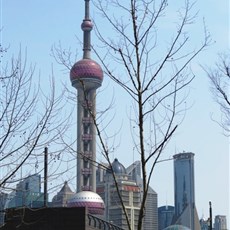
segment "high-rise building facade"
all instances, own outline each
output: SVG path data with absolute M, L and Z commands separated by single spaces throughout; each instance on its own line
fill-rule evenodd
M 137 229 L 140 205 L 143 194 L 142 187 L 143 189 L 143 182 L 141 178 L 141 169 L 139 160 L 135 162 L 126 169 L 116 158 L 112 164 L 113 170 L 115 174 L 118 187 L 121 192 L 121 197 L 126 209 L 129 216 L 132 229 Z M 101 196 L 105 203 L 105 220 L 111 222 L 124 229 L 127 229 L 127 222 L 124 215 L 122 208 L 120 199 L 119 199 L 114 179 L 110 171 L 100 168 L 99 167 L 97 177 L 97 191 Z M 158 228 L 157 198 L 156 192 L 149 186 L 146 203 L 143 222 L 142 230 L 150 230 Z M 105 166 L 108 168 L 108 165 Z
M 214 226 L 214 230 L 227 230 L 227 223 L 226 216 L 222 215 L 217 215 L 216 217 L 215 215 Z
M 158 213 L 157 209 L 158 205 L 158 200 L 157 193 L 149 186 L 147 194 L 147 197 L 145 205 L 145 210 L 143 222 L 143 230 L 147 230 L 158 229 Z M 140 161 L 136 161 L 128 167 L 126 169 L 128 175 L 131 180 L 135 181 L 140 188 L 141 196 L 142 198 L 143 196 L 143 181 L 141 177 L 141 163 Z
M 29 176 L 23 180 L 19 182 L 16 186 L 16 188 L 15 192 L 11 195 L 9 195 L 9 198 L 7 204 L 7 208 L 18 207 L 26 206 L 27 207 L 39 207 L 43 206 L 44 202 L 44 193 L 41 192 L 41 177 L 39 174 L 35 174 Z
M 127 222 L 123 211 L 122 204 L 123 203 L 126 209 L 130 224 L 132 229 L 137 229 L 139 211 L 140 207 L 140 201 L 141 197 L 140 190 L 139 186 L 133 180 L 128 180 L 128 176 L 125 168 L 116 158 L 112 164 L 113 171 L 115 175 L 118 188 L 121 196 L 122 202 L 120 200 L 111 170 L 101 171 L 99 172 L 103 174 L 103 177 L 96 177 L 102 179 L 101 181 L 97 181 L 97 191 L 105 202 L 105 212 L 104 216 L 105 220 L 109 222 L 118 226 L 123 229 L 128 229 Z
M 175 214 L 173 220 L 174 224 L 180 224 L 186 226 L 192 230 L 196 230 L 200 229 L 199 219 L 197 213 L 195 203 L 195 191 L 194 168 L 194 153 L 188 152 L 183 152 L 185 153 L 180 153 L 173 156 L 174 160 L 174 190 Z
M 167 206 L 162 206 L 158 208 L 158 230 L 162 230 L 171 225 L 172 223 L 173 218 L 175 209 L 174 210 L 174 206 L 166 205 Z

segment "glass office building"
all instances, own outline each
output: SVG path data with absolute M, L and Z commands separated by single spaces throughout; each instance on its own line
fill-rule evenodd
M 185 226 L 193 230 L 196 229 L 200 229 L 199 219 L 197 213 L 195 203 L 195 191 L 194 168 L 194 153 L 188 152 L 183 152 L 173 156 L 174 160 L 174 190 L 175 214 L 173 219 L 173 223 Z
M 181 153 L 173 156 L 174 160 L 174 182 L 175 210 L 175 215 L 178 216 L 182 213 L 188 204 L 190 204 L 194 205 L 195 203 L 195 197 L 194 176 L 194 153 Z
M 11 194 L 10 193 L 9 198 L 6 207 L 6 208 L 23 207 L 21 206 L 30 207 L 40 207 L 44 205 L 44 193 L 41 192 L 41 176 L 38 174 L 33 174 L 24 179 L 17 184 L 16 187 L 15 191 Z

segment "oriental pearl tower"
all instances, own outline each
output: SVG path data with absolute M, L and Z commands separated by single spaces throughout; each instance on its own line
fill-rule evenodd
M 103 72 L 99 64 L 91 59 L 91 32 L 93 25 L 89 15 L 89 4 L 90 0 L 85 0 L 85 17 L 81 25 L 81 29 L 83 30 L 83 59 L 82 59 L 74 64 L 70 72 L 70 79 L 73 87 L 77 88 L 77 161 L 77 195 L 69 202 L 69 206 L 87 206 L 92 214 L 101 214 L 104 209 L 104 204 L 101 198 L 96 192 L 96 169 L 95 165 L 96 159 L 96 130 L 93 118 L 95 118 L 96 110 L 96 89 L 101 86 L 103 79 Z

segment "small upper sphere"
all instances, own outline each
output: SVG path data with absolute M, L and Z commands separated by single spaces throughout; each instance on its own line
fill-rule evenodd
M 82 30 L 85 31 L 91 31 L 93 27 L 93 22 L 92 24 L 91 20 L 83 20 L 82 24 L 81 25 Z
M 103 215 L 105 207 L 104 203 L 102 199 L 98 194 L 91 191 L 82 191 L 78 193 L 69 200 L 67 204 L 68 207 L 87 207 L 90 214 L 92 214 Z
M 75 63 L 70 72 L 70 79 L 72 83 L 72 84 L 75 88 L 84 87 L 87 89 L 96 88 L 100 87 L 102 83 L 103 79 L 103 72 L 99 64 L 96 62 L 90 59 L 83 59 Z

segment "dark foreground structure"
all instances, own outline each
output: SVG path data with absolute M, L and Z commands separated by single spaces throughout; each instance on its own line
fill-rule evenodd
M 95 216 L 89 214 L 86 208 L 82 207 L 80 208 L 41 208 L 37 209 L 25 208 L 14 208 L 6 210 L 5 219 L 5 225 L 0 228 L 0 230 L 15 230 L 13 229 L 22 230 L 90 230 L 94 229 L 111 230 L 122 230 L 122 229 Z

